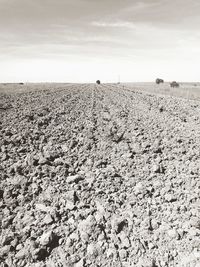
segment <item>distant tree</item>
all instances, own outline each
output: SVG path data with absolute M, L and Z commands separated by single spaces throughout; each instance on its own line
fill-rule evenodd
M 99 84 L 101 83 L 100 80 L 97 80 L 96 83 Z
M 156 84 L 164 83 L 164 80 L 159 78 L 156 79 Z
M 170 83 L 170 86 L 174 88 L 175 87 L 179 87 L 180 86 L 179 83 L 178 83 L 175 81 L 174 81 Z

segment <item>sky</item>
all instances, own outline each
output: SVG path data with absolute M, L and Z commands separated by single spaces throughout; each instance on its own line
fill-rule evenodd
M 0 0 L 0 82 L 95 82 L 98 78 L 103 82 L 117 82 L 120 76 L 120 82 L 154 81 L 158 77 L 168 80 L 187 81 L 200 81 L 200 1 L 194 0 L 75 0 Z

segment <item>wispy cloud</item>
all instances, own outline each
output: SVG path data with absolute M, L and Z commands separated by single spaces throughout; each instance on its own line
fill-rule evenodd
M 90 24 L 93 26 L 100 27 L 104 27 L 119 28 L 134 29 L 138 28 L 136 27 L 138 26 L 134 23 L 126 21 L 109 22 L 98 21 L 94 21 Z

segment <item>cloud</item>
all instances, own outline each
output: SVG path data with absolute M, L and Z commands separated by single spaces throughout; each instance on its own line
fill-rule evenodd
M 198 24 L 196 25 L 197 22 L 200 22 L 199 11 L 200 13 L 200 2 L 193 0 L 189 0 L 185 1 L 179 0 L 170 1 L 166 0 L 153 0 L 147 1 L 148 0 L 134 3 L 128 7 L 118 11 L 120 12 L 116 15 L 130 22 L 147 23 L 159 27 L 159 26 L 173 28 L 174 26 L 178 28 L 186 28 L 190 29 L 194 27 L 196 28 Z
M 137 26 L 133 23 L 126 21 L 110 22 L 93 21 L 91 24 L 93 26 L 100 27 L 104 27 L 108 28 L 106 27 L 117 28 L 123 28 L 132 29 L 136 29 Z
M 76 64 L 82 66 L 84 62 L 94 62 L 98 67 L 98 62 L 109 62 L 110 69 L 116 64 L 120 70 L 120 63 L 124 68 L 126 64 L 131 67 L 134 61 L 134 66 L 138 65 L 142 68 L 141 64 L 150 68 L 151 64 L 160 66 L 165 65 L 168 61 L 172 62 L 178 68 L 184 63 L 200 60 L 200 35 L 198 26 L 200 25 L 200 2 L 192 0 L 183 1 L 179 0 L 170 1 L 164 0 L 100 0 L 33 0 L 0 0 L 0 55 L 2 70 L 3 64 L 16 65 L 23 61 L 34 62 L 34 69 L 37 73 L 36 61 L 44 65 L 50 62 L 54 62 L 58 69 L 63 66 L 63 62 L 67 62 L 72 65 Z M 92 64 L 87 64 L 88 72 L 91 72 Z M 66 68 L 70 69 L 70 65 Z

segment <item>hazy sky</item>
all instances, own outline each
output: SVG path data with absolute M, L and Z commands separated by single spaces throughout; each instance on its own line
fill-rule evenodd
M 189 81 L 200 81 L 200 0 L 194 0 L 83 0 L 0 0 L 0 82 L 37 81 L 93 82 L 97 79 L 107 82 L 116 82 L 119 74 L 122 81 L 151 81 L 158 77 L 168 80 Z

